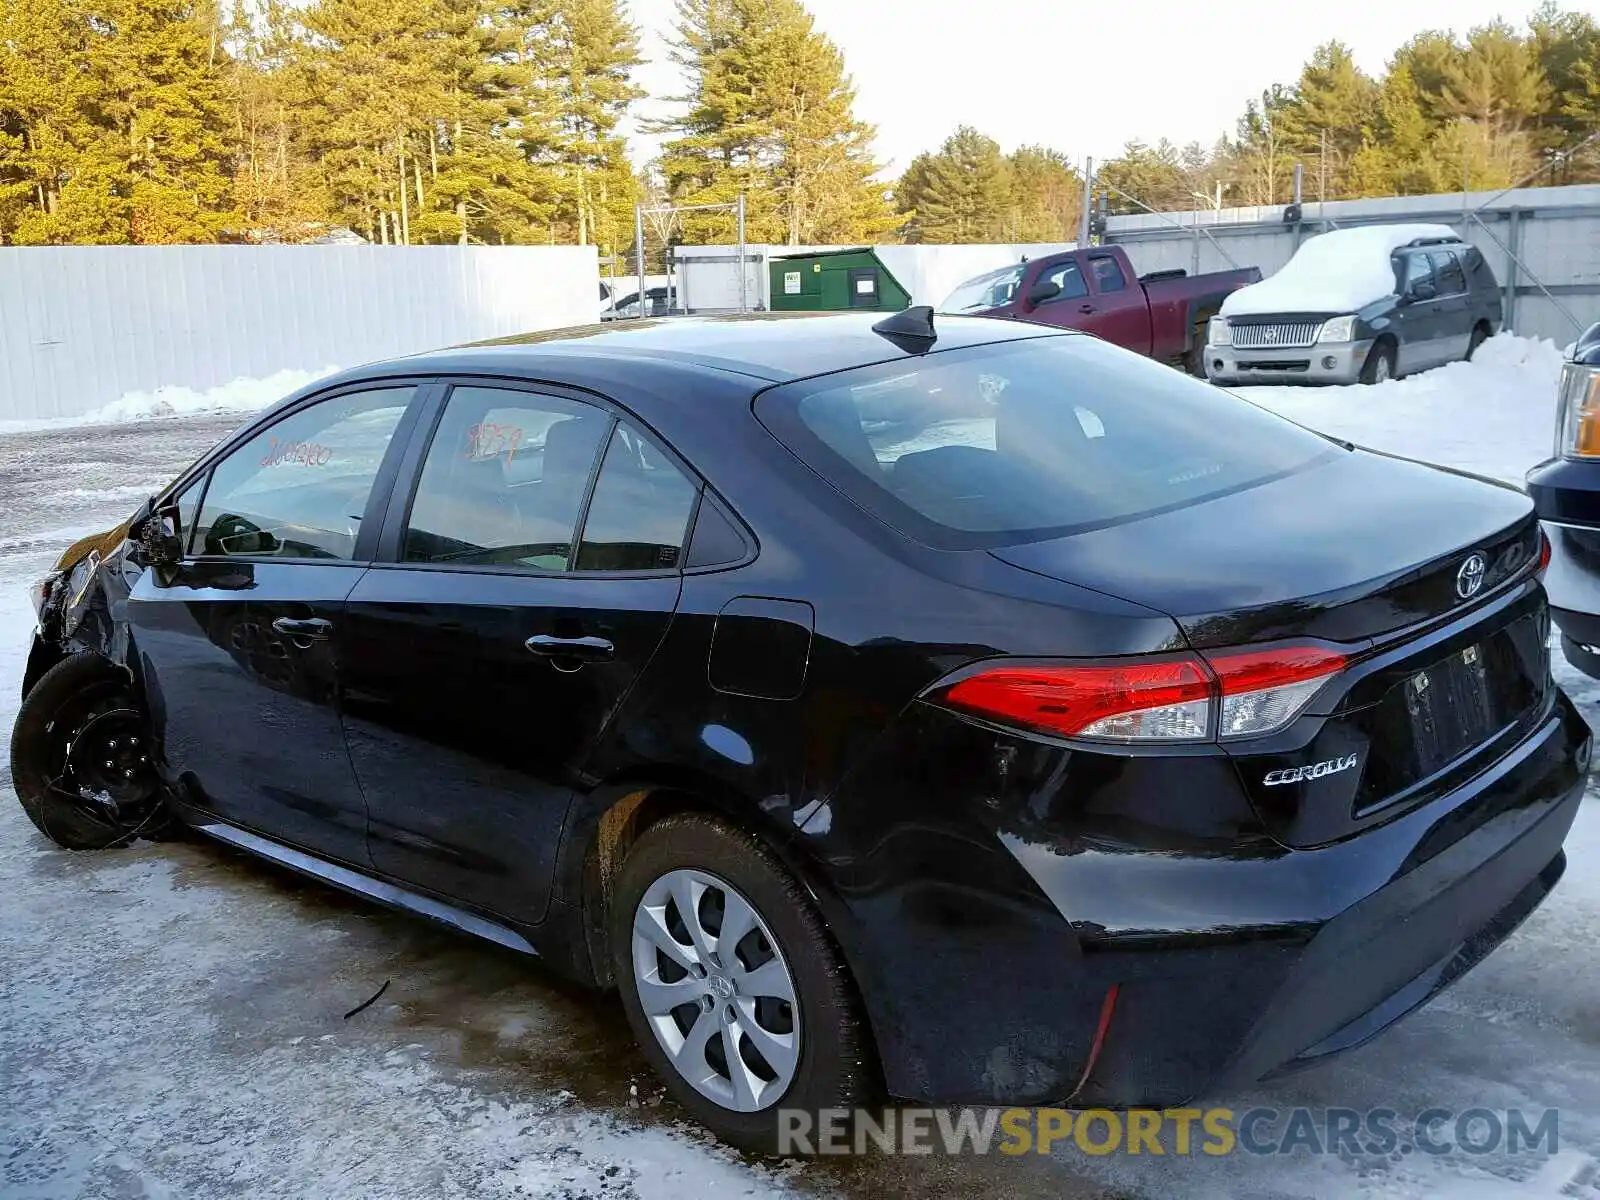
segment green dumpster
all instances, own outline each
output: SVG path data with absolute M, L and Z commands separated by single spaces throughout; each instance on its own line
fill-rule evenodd
M 899 311 L 909 306 L 910 296 L 869 246 L 773 257 L 769 260 L 771 309 L 775 311 Z

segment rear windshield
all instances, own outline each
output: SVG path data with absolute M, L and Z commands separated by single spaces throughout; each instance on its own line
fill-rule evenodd
M 1067 335 L 948 351 L 787 384 L 761 395 L 757 416 L 800 457 L 846 495 L 896 529 L 931 545 L 958 548 L 1022 542 L 1118 523 L 1257 485 L 1338 452 L 1330 442 L 1229 393 L 1091 337 Z

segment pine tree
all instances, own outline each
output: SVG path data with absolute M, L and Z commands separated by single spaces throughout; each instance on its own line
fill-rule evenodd
M 845 72 L 842 56 L 830 40 L 815 31 L 811 16 L 795 0 L 766 0 L 772 23 L 759 31 L 750 59 L 757 79 L 758 112 L 767 122 L 766 148 L 773 164 L 770 182 L 777 191 L 788 244 L 846 241 L 873 241 L 887 234 L 894 224 L 883 186 L 874 180 L 878 168 L 871 151 L 873 130 L 853 117 L 854 86 Z
M 530 29 L 530 40 L 555 134 L 546 150 L 561 175 L 561 192 L 556 219 L 565 235 L 579 244 L 596 243 L 605 256 L 624 250 L 633 232 L 633 207 L 637 198 L 637 183 L 627 158 L 625 141 L 616 131 L 630 104 L 645 93 L 633 83 L 631 71 L 641 63 L 637 32 L 617 0 L 555 0 Z
M 1182 167 L 1180 151 L 1169 141 L 1163 139 L 1153 148 L 1137 140 L 1128 142 L 1120 156 L 1106 161 L 1097 171 L 1096 184 L 1110 190 L 1109 209 L 1119 213 L 1134 213 L 1148 210 L 1165 211 L 1193 207 L 1193 191 Z
M 294 67 L 305 103 L 304 135 L 335 207 L 347 222 L 375 241 L 409 243 L 415 194 L 415 143 L 433 117 L 448 108 L 442 59 L 443 41 L 430 33 L 448 18 L 443 0 L 317 0 L 298 16 L 303 31 Z
M 892 197 L 895 210 L 901 220 L 898 229 L 901 239 L 908 243 L 925 242 L 917 212 L 917 204 L 926 193 L 929 184 L 933 154 L 924 151 L 914 157 L 894 185 Z
M 1379 86 L 1356 66 L 1350 49 L 1336 40 L 1319 45 L 1303 69 L 1291 101 L 1284 107 L 1283 122 L 1288 148 L 1306 163 L 1309 178 L 1307 195 L 1326 184 L 1326 199 L 1348 194 L 1345 176 L 1354 155 L 1361 147 L 1378 114 Z
M 918 240 L 929 243 L 965 243 L 995 241 L 1003 239 L 1005 215 L 1011 192 L 1010 171 L 997 143 L 970 127 L 962 126 L 946 139 L 938 152 L 913 165 L 917 175 L 913 180 L 903 176 L 896 197 L 903 211 L 913 213 Z
M 230 181 L 232 149 L 225 135 L 229 119 L 218 65 L 221 55 L 214 11 L 178 0 L 98 0 L 97 13 L 114 24 L 114 33 L 101 43 L 100 67 L 105 82 L 101 108 L 111 127 L 111 144 L 125 153 L 130 240 L 141 243 L 210 241 L 233 219 Z
M 1442 190 L 1441 170 L 1432 152 L 1433 130 L 1423 111 L 1419 90 L 1407 66 L 1398 65 L 1387 74 L 1380 88 L 1375 119 L 1360 147 L 1352 154 L 1344 183 L 1347 196 L 1426 194 Z
M 0 3 L 0 237 L 12 242 L 117 241 L 126 227 L 126 217 L 112 201 L 108 190 L 94 187 L 86 159 L 101 136 L 101 130 L 86 114 L 100 92 L 100 82 L 90 70 L 93 44 L 99 36 L 91 28 L 86 10 L 75 0 L 34 0 L 30 4 Z
M 8 211 L 8 239 L 20 242 L 175 242 L 212 240 L 231 220 L 229 121 L 220 82 L 220 54 L 213 17 L 183 0 L 103 0 L 91 7 L 76 0 L 41 0 L 0 8 L 0 129 L 7 136 L 0 144 L 0 202 Z
M 689 95 L 676 98 L 686 111 L 650 128 L 678 135 L 665 145 L 659 164 L 670 196 L 685 203 L 727 203 L 746 195 L 747 237 L 754 242 L 867 241 L 885 234 L 895 223 L 870 152 L 872 129 L 853 117 L 854 90 L 835 45 L 819 33 L 799 0 L 678 0 L 678 37 L 672 55 L 690 77 Z M 691 219 L 684 223 L 692 237 L 708 223 Z
M 297 50 L 290 13 L 276 0 L 257 6 L 235 0 L 224 35 L 228 58 L 224 68 L 226 95 L 233 108 L 232 134 L 235 151 L 234 194 L 243 234 L 247 239 L 294 240 L 321 232 L 333 214 L 324 181 L 307 155 L 299 132 L 303 125 L 304 97 L 295 92 L 295 74 L 286 68 Z
M 1052 242 L 1076 239 L 1082 204 L 1083 181 L 1061 152 L 1038 146 L 1024 146 L 1009 155 L 1010 195 L 1006 216 L 1005 240 L 1013 242 Z
M 1451 33 L 1431 30 L 1416 34 L 1399 47 L 1390 64 L 1390 71 L 1405 68 L 1415 85 L 1420 108 L 1431 129 L 1438 129 L 1455 115 L 1451 110 L 1446 95 L 1447 84 L 1461 55 L 1461 48 Z
M 1572 144 L 1600 128 L 1600 25 L 1591 14 L 1561 11 L 1552 0 L 1548 0 L 1529 20 L 1529 47 L 1550 88 L 1549 101 L 1541 115 L 1538 140 L 1542 149 L 1556 149 Z
M 1514 182 L 1533 168 L 1534 152 L 1526 130 L 1548 103 L 1550 90 L 1539 63 L 1528 44 L 1503 22 L 1497 21 L 1472 31 L 1464 51 L 1448 68 L 1444 84 L 1445 107 L 1458 121 L 1438 135 L 1441 156 L 1458 162 L 1461 180 L 1468 187 L 1502 187 Z
M 1239 120 L 1233 155 L 1240 168 L 1239 189 L 1243 203 L 1254 205 L 1272 205 L 1287 199 L 1293 159 L 1290 147 L 1290 132 L 1285 125 L 1285 112 L 1294 100 L 1292 90 L 1275 84 L 1262 92 L 1259 102 L 1253 100 L 1247 103 L 1246 112 Z

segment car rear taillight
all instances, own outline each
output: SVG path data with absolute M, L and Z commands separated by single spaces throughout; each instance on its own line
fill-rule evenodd
M 1346 656 L 1319 646 L 1295 645 L 1168 656 L 1033 664 L 998 662 L 969 670 L 953 682 L 937 686 L 926 698 L 940 706 L 996 723 L 1066 737 L 1129 743 L 1194 742 L 1262 735 L 1282 728 L 1298 716 L 1323 685 L 1346 665 Z
M 1552 543 L 1542 527 L 1539 532 L 1540 540 L 1539 556 L 1535 570 L 1535 574 L 1542 579 L 1550 564 L 1552 556 Z
M 1256 736 L 1280 729 L 1294 719 L 1329 678 L 1343 669 L 1347 661 L 1343 654 L 1318 646 L 1303 645 L 1259 650 L 1212 651 L 1206 657 L 1219 682 L 1221 700 L 1217 735 L 1222 738 Z

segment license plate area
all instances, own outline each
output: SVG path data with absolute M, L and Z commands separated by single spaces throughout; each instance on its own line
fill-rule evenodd
M 1344 718 L 1361 727 L 1371 747 L 1351 815 L 1359 819 L 1448 772 L 1477 751 L 1511 734 L 1542 709 L 1549 673 L 1538 618 L 1531 613 L 1418 668 L 1393 685 L 1376 703 Z

